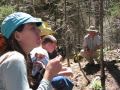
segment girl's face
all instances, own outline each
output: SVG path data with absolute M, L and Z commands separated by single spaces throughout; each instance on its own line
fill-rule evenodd
M 38 26 L 34 23 L 27 23 L 29 24 L 25 24 L 25 25 L 22 32 L 15 31 L 15 35 L 16 39 L 21 46 L 25 51 L 25 49 L 32 50 L 34 48 L 39 46 L 40 44 L 40 40 L 41 40 L 40 36 L 41 32 L 37 27 Z

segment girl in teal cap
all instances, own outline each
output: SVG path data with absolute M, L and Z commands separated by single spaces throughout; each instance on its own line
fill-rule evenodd
M 40 26 L 42 22 L 39 20 L 26 13 L 21 12 L 17 12 L 17 13 L 10 14 L 10 15 L 6 17 L 2 24 L 2 29 L 1 31 L 3 36 L 7 39 L 6 41 L 8 46 L 7 47 L 0 57 L 0 90 L 32 90 L 32 88 L 35 84 L 34 80 L 31 78 L 32 62 L 31 62 L 29 54 L 32 49 L 39 46 L 40 44 L 40 37 L 41 31 L 36 27 L 39 26 Z M 53 77 L 57 75 L 58 72 L 62 70 L 61 61 L 60 63 L 61 57 L 60 55 L 55 58 L 55 59 L 50 61 L 46 67 L 46 70 L 44 76 L 37 89 L 38 90 L 52 90 L 53 86 L 52 88 L 51 82 Z

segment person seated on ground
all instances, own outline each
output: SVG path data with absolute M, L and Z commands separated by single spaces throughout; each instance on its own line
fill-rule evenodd
M 57 41 L 55 37 L 51 35 L 48 35 L 44 36 L 44 37 L 42 41 L 42 45 L 32 50 L 30 54 L 31 54 L 32 61 L 33 63 L 36 59 L 40 62 L 42 62 L 45 66 L 47 65 L 49 61 L 49 57 L 48 52 L 52 53 L 56 48 Z M 54 88 L 54 89 L 61 90 L 72 90 L 72 89 L 74 85 L 74 83 L 66 78 L 67 77 L 62 77 L 65 76 L 72 76 L 73 74 L 71 68 L 68 68 L 64 67 L 63 71 L 65 72 L 60 71 L 62 72 L 59 72 L 57 76 L 53 78 L 52 83 L 52 84 Z M 36 69 L 38 70 L 33 69 L 33 75 L 34 75 L 40 70 Z M 45 55 L 45 58 L 42 58 L 41 60 L 41 54 Z M 44 67 L 42 64 L 40 67 Z M 37 58 L 36 57 L 37 55 Z
M 3 53 L 7 46 L 6 40 L 2 34 L 0 32 L 0 55 Z
M 84 37 L 84 41 L 83 45 L 84 49 L 81 50 L 80 53 L 85 59 L 89 62 L 88 65 L 94 65 L 95 64 L 94 61 L 95 59 L 99 65 L 100 64 L 100 60 L 98 60 L 99 55 L 99 51 L 96 51 L 100 49 L 100 36 L 97 34 L 98 30 L 94 27 L 96 26 L 91 26 L 87 29 L 86 29 L 88 34 Z
M 32 88 L 34 85 L 35 84 L 32 78 L 31 79 L 32 69 L 32 63 L 30 57 L 30 51 L 34 48 L 39 46 L 40 44 L 40 36 L 41 32 L 37 27 L 41 25 L 42 23 L 41 21 L 26 13 L 22 12 L 15 12 L 17 13 L 13 13 L 6 17 L 2 23 L 1 31 L 2 35 L 6 38 L 7 47 L 0 57 L 0 90 L 33 90 Z M 43 78 L 40 83 L 37 89 L 38 90 L 52 90 L 53 87 L 52 86 L 51 82 L 53 77 L 57 75 L 62 69 L 61 58 L 63 58 L 59 55 L 48 63 L 46 67 L 46 69 Z

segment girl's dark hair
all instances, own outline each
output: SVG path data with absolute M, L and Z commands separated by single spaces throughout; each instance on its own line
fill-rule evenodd
M 8 45 L 5 51 L 5 52 L 10 51 L 17 51 L 22 54 L 23 54 L 27 64 L 27 71 L 28 75 L 27 73 L 28 77 L 27 75 L 29 83 L 30 86 L 34 85 L 34 82 L 31 77 L 32 75 L 32 62 L 30 56 L 31 55 L 26 55 L 24 51 L 23 51 L 21 47 L 17 41 L 14 37 L 15 31 L 22 32 L 24 27 L 24 24 L 23 24 L 19 26 L 18 26 L 14 32 L 12 34 L 8 40 L 7 38 L 7 43 Z M 27 58 L 28 57 L 30 58 Z
M 8 40 L 7 42 L 10 49 L 17 51 L 21 53 L 25 56 L 25 54 L 21 47 L 18 43 L 16 39 L 14 37 L 15 31 L 22 32 L 21 31 L 23 30 L 24 26 L 24 24 L 23 24 L 19 26 L 18 26 L 14 32 L 12 34 Z

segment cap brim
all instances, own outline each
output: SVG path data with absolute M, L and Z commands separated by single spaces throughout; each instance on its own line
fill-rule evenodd
M 56 33 L 55 32 L 55 31 L 48 29 L 39 29 L 43 32 L 39 35 L 42 36 L 52 34 Z
M 40 26 L 42 25 L 42 21 L 40 19 L 34 18 L 30 18 L 23 23 L 23 24 L 30 23 L 36 23 L 38 28 Z

